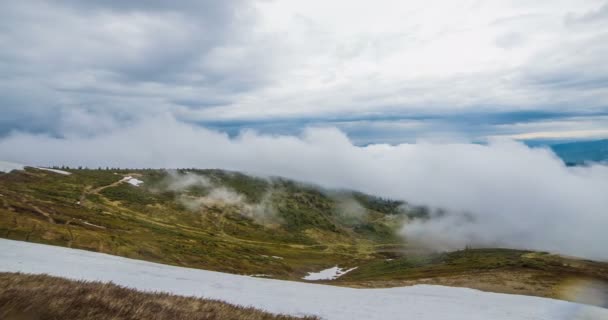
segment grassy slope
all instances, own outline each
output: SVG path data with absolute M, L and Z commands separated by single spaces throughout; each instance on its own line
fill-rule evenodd
M 114 172 L 91 170 L 75 170 L 71 176 L 65 176 L 34 169 L 0 175 L 0 237 L 58 245 L 177 265 L 246 274 L 265 274 L 282 278 L 300 278 L 305 272 L 336 264 L 351 264 L 372 258 L 377 245 L 400 242 L 394 231 L 393 218 L 374 212 L 354 225 L 341 222 L 335 211 L 335 201 L 314 188 L 283 180 L 267 181 L 219 171 L 200 171 L 217 183 L 245 195 L 248 202 L 255 203 L 272 187 L 271 203 L 278 222 L 262 225 L 239 212 L 239 208 L 228 206 L 208 206 L 196 211 L 187 210 L 177 199 L 184 193 L 190 196 L 205 194 L 206 190 L 193 188 L 179 194 L 169 191 L 159 192 L 166 177 L 163 171 Z M 145 181 L 142 187 L 134 187 L 125 183 L 115 183 L 128 173 Z M 369 236 L 369 230 L 380 231 Z
M 572 296 L 570 290 L 578 290 L 577 286 L 592 282 L 600 285 L 603 297 L 608 297 L 608 264 L 553 255 L 545 253 L 506 249 L 470 249 L 453 252 L 410 256 L 392 260 L 376 261 L 366 264 L 340 278 L 334 284 L 357 287 L 387 287 L 417 284 L 432 284 L 467 287 L 488 291 L 532 295 L 564 299 L 608 307 L 608 300 L 587 300 L 583 297 Z
M 359 193 L 327 191 L 281 179 L 265 180 L 217 170 L 197 170 L 197 174 L 205 176 L 216 185 L 228 188 L 243 196 L 247 203 L 256 204 L 265 201 L 271 204 L 264 209 L 273 212 L 269 221 L 254 220 L 243 212 L 243 208 L 227 205 L 206 205 L 194 211 L 187 209 L 179 199 L 183 197 L 194 199 L 209 192 L 208 188 L 197 186 L 179 192 L 167 191 L 167 175 L 164 171 L 148 170 L 121 171 L 72 170 L 73 175 L 65 176 L 34 169 L 0 175 L 0 237 L 78 248 L 169 264 L 244 274 L 255 274 L 286 279 L 299 279 L 308 272 L 335 265 L 358 268 L 332 284 L 352 286 L 390 286 L 418 283 L 432 283 L 471 287 L 491 291 L 562 297 L 561 288 L 563 282 L 578 279 L 608 280 L 608 266 L 604 264 L 524 251 L 501 249 L 468 250 L 444 254 L 422 254 L 411 248 L 396 235 L 396 231 L 405 218 L 424 215 L 424 210 L 401 211 L 401 203 L 367 196 Z M 354 200 L 365 209 L 366 215 L 344 215 L 340 209 L 342 199 Z M 145 182 L 140 188 L 118 182 L 126 174 L 138 177 Z
M 135 319 L 159 320 L 188 319 L 199 320 L 226 319 L 245 320 L 264 319 L 269 320 L 316 319 L 311 317 L 303 318 L 270 314 L 256 309 L 234 306 L 223 302 L 211 300 L 177 296 L 163 293 L 145 293 L 106 283 L 74 281 L 43 275 L 29 275 L 10 273 L 0 273 L 0 319 L 15 320 L 36 319 L 40 320 L 61 319 L 101 320 L 110 319 L 120 320 Z

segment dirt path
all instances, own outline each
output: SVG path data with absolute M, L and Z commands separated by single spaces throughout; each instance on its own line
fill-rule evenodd
M 38 207 L 34 205 L 31 205 L 31 206 L 34 210 L 47 218 L 50 223 L 55 224 L 55 222 L 51 215 Z
M 127 181 L 126 177 L 141 177 L 141 174 L 135 173 L 128 173 L 130 174 L 123 175 L 123 177 L 119 180 L 107 185 L 102 186 L 97 188 L 92 189 L 94 188 L 91 186 L 86 186 L 81 195 L 79 199 L 79 204 L 83 204 L 86 200 L 86 196 L 89 195 L 97 195 L 102 196 L 100 193 L 104 190 L 108 188 L 115 187 L 123 183 L 126 183 Z
M 128 173 L 130 174 L 123 175 L 122 179 L 119 180 L 111 184 L 103 186 L 91 190 L 86 194 L 98 194 L 105 189 L 118 186 L 119 185 L 123 183 L 126 183 L 127 181 L 126 177 L 141 177 L 141 174 L 135 173 Z
M 258 245 L 286 247 L 303 250 L 310 249 L 327 248 L 324 251 L 331 253 L 333 248 L 355 248 L 360 247 L 360 244 L 311 244 L 311 245 L 252 240 L 239 238 L 226 233 L 224 230 L 225 218 L 223 214 L 219 215 L 219 220 L 217 224 L 219 235 L 193 227 L 182 224 L 170 224 L 159 220 L 122 206 L 118 206 L 115 202 L 111 201 L 104 196 L 101 192 L 108 188 L 115 187 L 127 181 L 124 178 L 128 176 L 135 177 L 140 177 L 140 174 L 132 173 L 124 175 L 122 179 L 107 185 L 95 188 L 89 186 L 84 190 L 80 200 L 82 204 L 86 200 L 86 196 L 94 194 L 100 197 L 106 205 L 115 209 L 119 212 L 127 213 L 141 220 L 164 228 L 177 229 L 200 235 L 209 236 L 214 236 L 217 240 L 232 243 L 253 244 Z M 376 248 L 386 246 L 402 246 L 405 244 L 397 243 L 389 244 L 370 244 L 366 247 Z M 340 254 L 348 254 L 344 252 Z

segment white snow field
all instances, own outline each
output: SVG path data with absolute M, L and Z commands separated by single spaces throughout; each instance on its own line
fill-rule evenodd
M 448 319 L 461 320 L 585 320 L 608 319 L 608 309 L 543 298 L 482 292 L 470 289 L 435 286 L 418 286 L 382 289 L 358 289 L 258 278 L 170 266 L 79 250 L 1 239 L 0 244 L 0 272 L 19 272 L 39 274 L 44 273 L 74 279 L 110 281 L 120 285 L 147 291 L 162 291 L 182 295 L 212 298 L 235 304 L 254 307 L 276 313 L 296 315 L 317 315 L 325 319 L 401 319 L 434 320 Z

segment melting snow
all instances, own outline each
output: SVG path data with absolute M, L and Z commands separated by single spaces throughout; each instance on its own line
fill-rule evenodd
M 144 182 L 140 180 L 132 177 L 131 176 L 127 176 L 122 179 L 122 181 L 124 181 L 132 185 L 137 187 L 141 185 Z
M 87 221 L 86 221 L 79 219 L 82 223 L 90 226 L 96 227 L 102 229 L 106 229 L 105 227 L 94 224 Z
M 71 173 L 66 171 L 54 169 L 47 168 L 41 167 L 35 167 L 38 169 L 47 171 L 59 174 L 66 175 L 71 175 Z
M 279 256 L 275 256 L 261 255 L 262 257 L 267 258 L 271 258 L 281 260 L 285 259 L 284 258 Z
M 429 320 L 445 319 L 458 320 L 591 320 L 608 319 L 608 310 L 569 302 L 536 297 L 492 293 L 469 289 L 423 285 L 407 287 L 376 289 L 360 289 L 259 278 L 164 265 L 80 250 L 0 239 L 0 272 L 19 272 L 50 275 L 82 280 L 112 282 L 120 285 L 147 291 L 159 291 L 182 295 L 203 297 L 221 300 L 238 305 L 251 306 L 271 312 L 295 315 L 317 315 L 324 319 L 406 319 Z
M 336 279 L 345 274 L 351 271 L 356 269 L 357 267 L 352 268 L 347 270 L 343 270 L 343 269 L 337 266 L 331 268 L 320 271 L 315 273 L 311 272 L 306 276 L 301 279 L 308 280 L 332 280 Z

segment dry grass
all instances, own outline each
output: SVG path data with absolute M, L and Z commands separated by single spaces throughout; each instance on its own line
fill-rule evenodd
M 28 275 L 16 273 L 0 273 L 0 319 L 7 320 L 48 320 L 71 319 L 103 320 L 110 319 L 114 320 L 139 319 L 153 320 L 160 319 L 241 319 L 245 320 L 262 319 L 303 319 L 289 316 L 275 315 L 251 308 L 234 306 L 223 302 L 189 297 L 184 297 L 162 293 L 145 293 L 106 283 L 75 281 L 43 275 Z
M 540 270 L 510 269 L 501 269 L 488 271 L 468 272 L 450 275 L 437 276 L 425 278 L 393 280 L 376 280 L 338 283 L 344 286 L 356 288 L 385 288 L 407 286 L 422 284 L 472 288 L 482 291 L 543 297 L 558 299 L 608 308 L 608 282 L 588 277 L 569 274 L 556 275 L 555 273 Z

